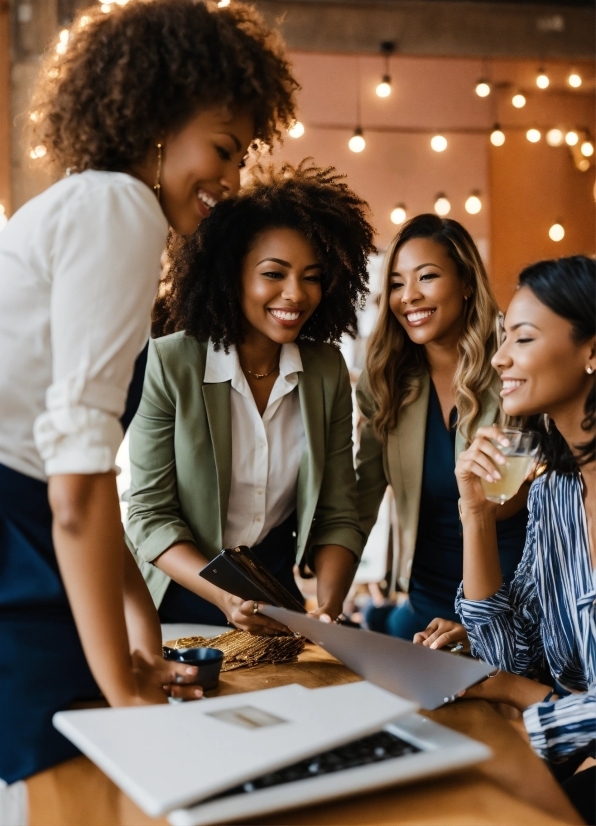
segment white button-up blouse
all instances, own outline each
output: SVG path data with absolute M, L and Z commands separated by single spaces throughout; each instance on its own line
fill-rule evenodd
M 299 348 L 294 344 L 284 344 L 281 350 L 279 375 L 274 385 L 264 414 L 260 415 L 253 396 L 239 362 L 236 348 L 231 346 L 227 355 L 223 349 L 215 351 L 210 343 L 208 347 L 204 383 L 231 382 L 232 466 L 231 485 L 223 543 L 227 549 L 243 544 L 252 547 L 264 538 L 270 530 L 283 522 L 296 509 L 297 482 L 300 463 L 306 444 L 306 440 L 298 393 L 298 374 L 303 369 Z
M 167 237 L 168 224 L 152 190 L 129 174 L 90 170 L 65 178 L 20 208 L 0 234 L 0 462 L 22 473 L 42 480 L 54 474 L 107 472 L 115 467 L 115 456 L 123 435 L 119 420 L 123 412 L 136 358 L 149 338 L 150 314 L 160 275 L 160 259 Z

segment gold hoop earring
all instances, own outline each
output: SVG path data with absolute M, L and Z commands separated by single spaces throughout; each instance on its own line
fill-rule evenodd
M 162 157 L 162 144 L 158 143 L 156 146 L 158 151 L 157 164 L 155 183 L 153 189 L 159 202 L 161 199 L 161 179 Z

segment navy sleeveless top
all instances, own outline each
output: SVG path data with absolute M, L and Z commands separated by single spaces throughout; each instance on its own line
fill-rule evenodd
M 455 407 L 451 413 L 449 430 L 445 427 L 439 400 L 434 385 L 431 380 L 425 438 L 423 474 L 418 530 L 410 582 L 409 598 L 414 611 L 460 622 L 453 606 L 457 590 L 463 576 L 463 541 L 458 511 L 459 494 L 455 474 L 455 445 L 457 414 Z M 510 518 L 497 523 L 498 548 L 504 582 L 510 582 L 523 553 L 528 513 L 525 506 Z

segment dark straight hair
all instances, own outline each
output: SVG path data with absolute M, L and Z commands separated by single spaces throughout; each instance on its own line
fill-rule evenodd
M 526 287 L 549 309 L 571 323 L 573 340 L 580 345 L 596 334 L 596 262 L 587 256 L 576 255 L 554 260 L 540 261 L 524 269 L 519 277 L 519 287 Z M 581 465 L 594 461 L 596 456 L 594 435 L 584 443 L 573 446 L 573 452 L 552 421 L 542 416 L 536 426 L 542 437 L 542 454 L 548 470 L 564 473 L 576 473 Z M 590 389 L 585 402 L 582 429 L 587 433 L 592 434 L 596 425 L 596 381 Z

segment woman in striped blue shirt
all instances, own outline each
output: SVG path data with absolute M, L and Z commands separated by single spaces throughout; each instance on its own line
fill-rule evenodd
M 517 292 L 507 312 L 504 341 L 492 360 L 502 380 L 503 409 L 509 416 L 541 416 L 542 454 L 547 471 L 533 483 L 528 501 L 529 519 L 524 555 L 510 586 L 502 583 L 496 537 L 495 519 L 498 506 L 486 501 L 480 480 L 496 481 L 505 459 L 493 442 L 507 443 L 497 428 L 481 428 L 469 449 L 461 454 L 455 468 L 461 499 L 464 551 L 463 582 L 455 605 L 470 638 L 473 653 L 498 667 L 503 672 L 465 694 L 511 704 L 523 711 L 525 726 L 535 752 L 552 763 L 567 766 L 555 772 L 559 777 L 570 775 L 563 786 L 587 822 L 595 823 L 594 766 L 572 774 L 593 751 L 596 738 L 596 471 L 594 434 L 596 429 L 594 373 L 596 369 L 595 262 L 581 255 L 570 258 L 537 263 L 522 272 Z

